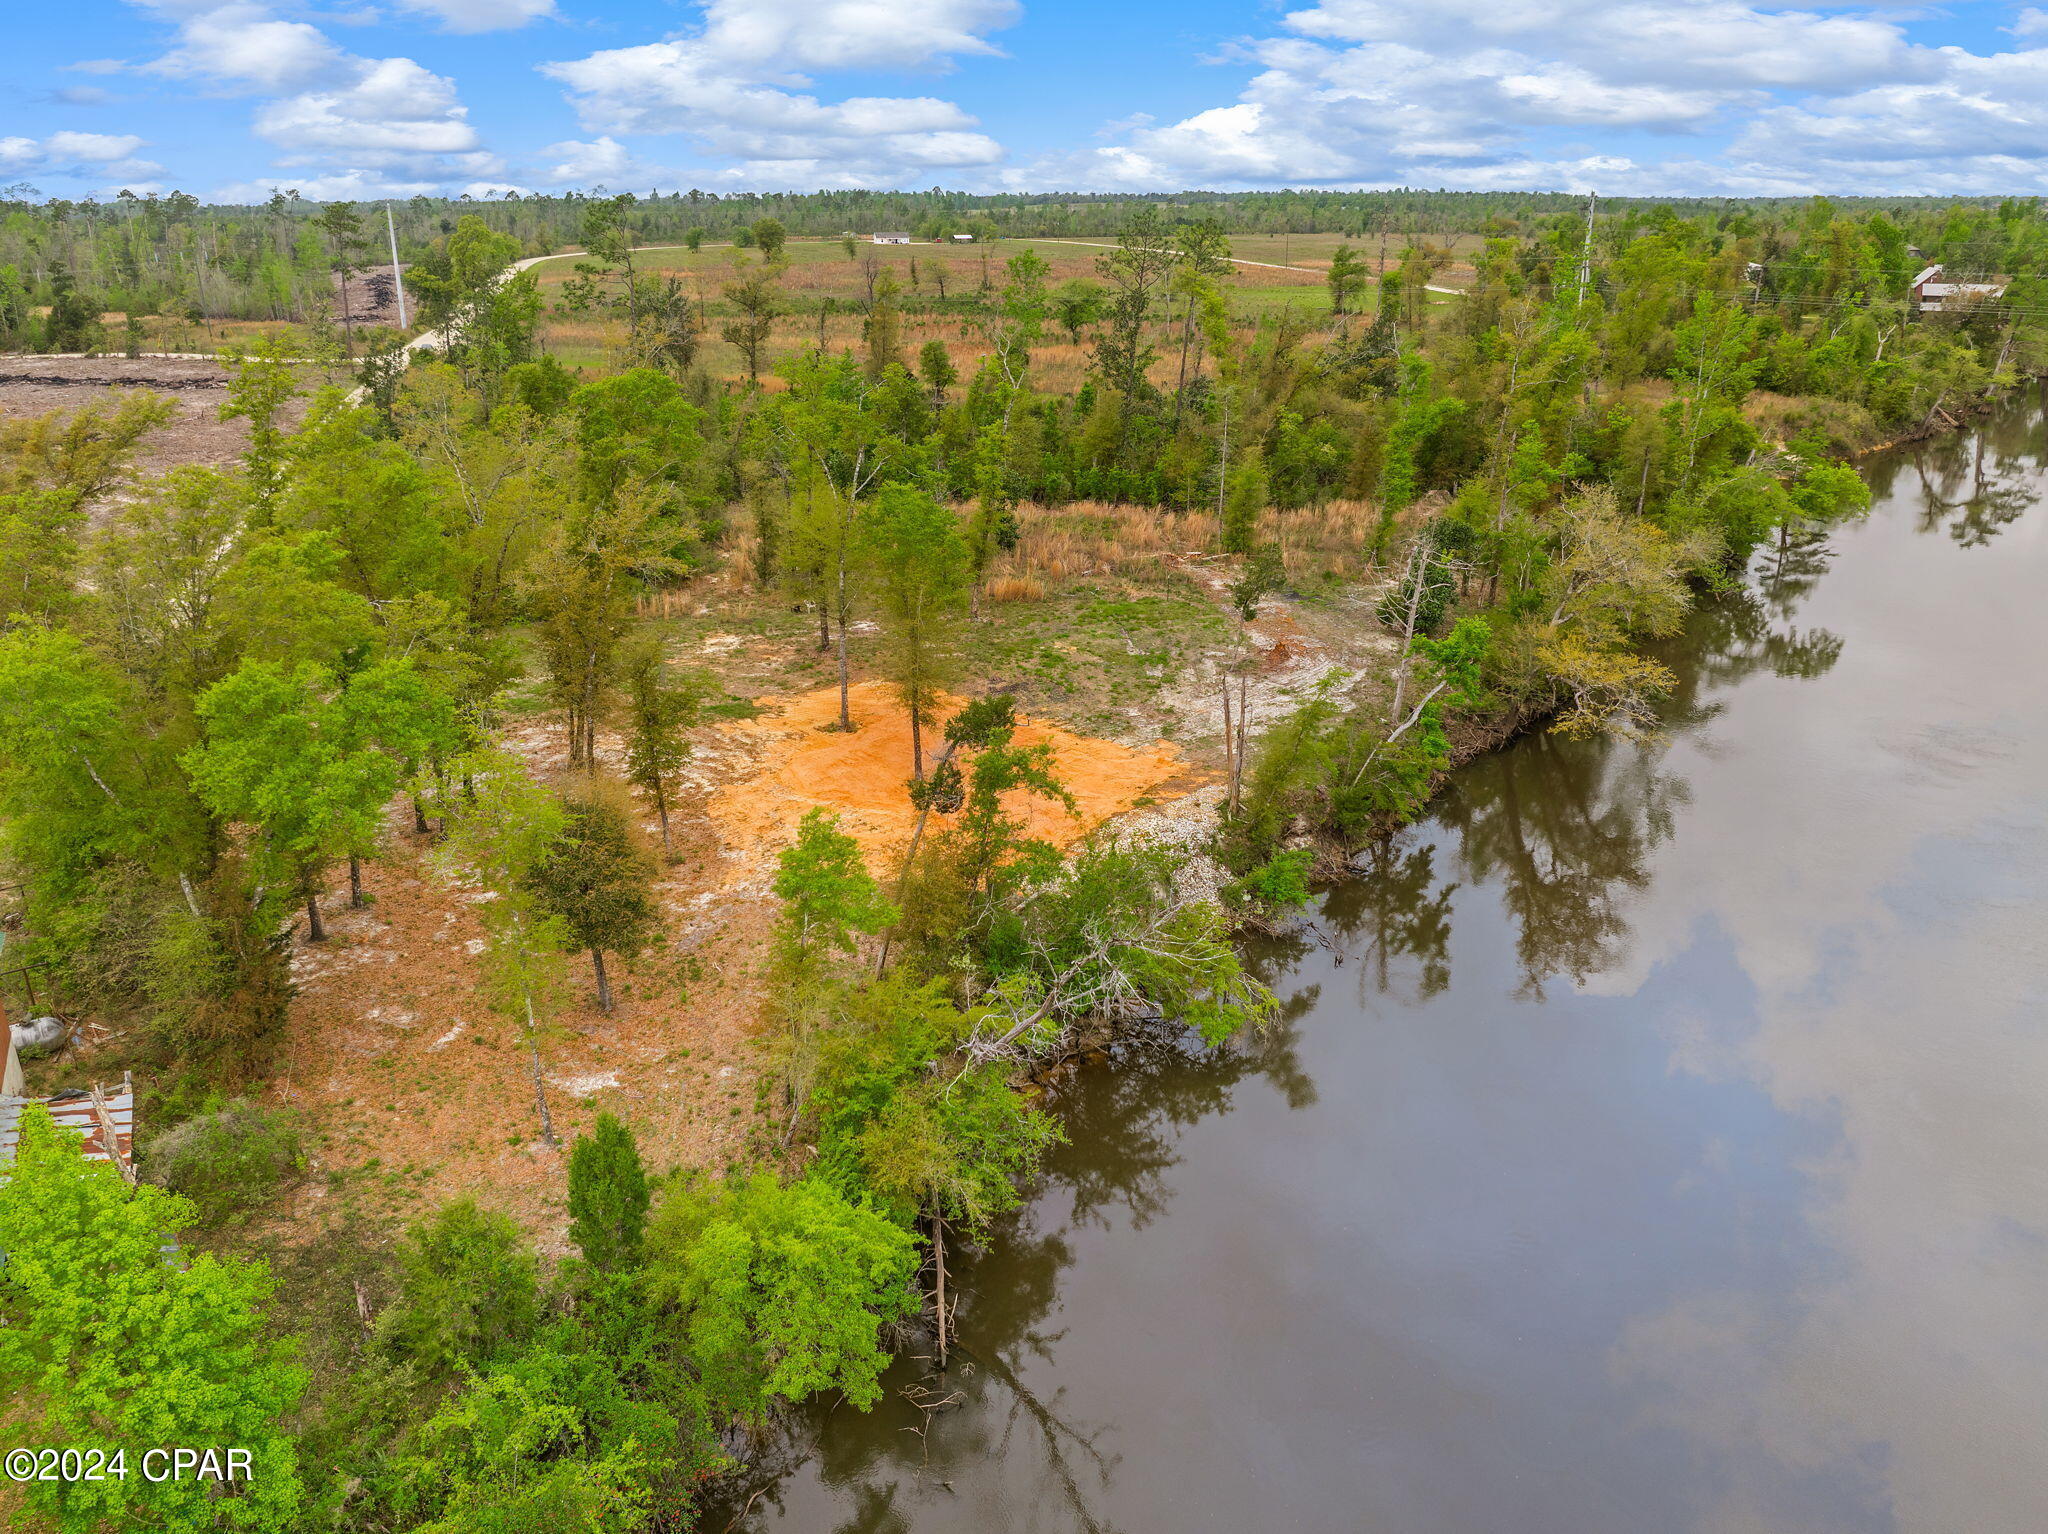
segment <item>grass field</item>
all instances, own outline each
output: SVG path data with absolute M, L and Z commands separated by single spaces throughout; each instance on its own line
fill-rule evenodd
M 780 285 L 785 309 L 771 338 L 770 353 L 821 340 L 828 351 L 859 350 L 863 310 L 882 273 L 898 284 L 906 355 L 914 356 L 930 339 L 943 342 L 962 376 L 970 374 L 986 348 L 971 308 L 982 293 L 1001 287 L 1005 261 L 1024 250 L 1034 250 L 1048 262 L 1053 287 L 1074 279 L 1100 281 L 1096 265 L 1110 243 L 1043 239 L 1000 240 L 982 244 L 855 245 L 851 258 L 839 240 L 790 240 Z M 1274 264 L 1235 266 L 1226 281 L 1231 310 L 1244 321 L 1289 314 L 1305 322 L 1312 337 L 1328 335 L 1335 323 L 1322 273 L 1340 238 L 1333 236 L 1233 236 L 1232 253 L 1242 260 Z M 759 254 L 724 244 L 699 249 L 647 247 L 634 254 L 637 271 L 679 278 L 699 303 L 706 325 L 703 357 L 714 375 L 736 379 L 745 371 L 738 350 L 718 337 L 719 326 L 734 313 L 721 290 L 759 262 Z M 608 318 L 566 312 L 563 287 L 575 277 L 579 254 L 569 252 L 533 267 L 547 309 L 543 342 L 565 365 L 599 369 L 618 365 L 623 352 L 624 326 Z M 1033 356 L 1038 386 L 1055 391 L 1078 389 L 1087 369 L 1087 345 L 1055 329 Z M 1363 311 L 1371 312 L 1375 289 L 1358 296 Z M 1170 326 L 1163 317 L 1156 326 L 1162 347 Z M 1170 377 L 1170 366 L 1162 356 L 1157 381 Z M 1297 248 L 1292 263 L 1280 263 L 1290 245 Z

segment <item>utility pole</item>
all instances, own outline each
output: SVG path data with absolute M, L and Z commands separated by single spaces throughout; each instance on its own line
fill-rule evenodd
M 1590 192 L 1586 227 L 1578 276 L 1578 293 L 1575 309 L 1583 305 L 1590 280 L 1591 252 L 1595 214 L 1597 207 L 1597 193 Z
M 395 233 L 395 224 L 390 206 L 387 201 L 386 208 L 388 233 L 392 267 L 397 299 L 400 330 L 408 328 L 406 303 Z

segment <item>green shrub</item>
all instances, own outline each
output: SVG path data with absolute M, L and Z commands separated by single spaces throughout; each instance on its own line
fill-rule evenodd
M 522 1346 L 531 1336 L 541 1313 L 536 1259 L 520 1231 L 506 1215 L 480 1208 L 471 1198 L 461 1198 L 444 1205 L 434 1216 L 413 1226 L 399 1249 L 401 1296 L 378 1317 L 378 1338 L 393 1356 L 415 1363 L 431 1377 L 445 1377 L 462 1369 L 482 1367 L 505 1350 Z
M 224 1102 L 215 1097 L 205 1110 L 148 1141 L 143 1159 L 150 1180 L 191 1200 L 210 1223 L 242 1215 L 264 1202 L 306 1167 L 302 1126 L 298 1114 L 288 1109 L 267 1109 L 242 1098 Z
M 1230 885 L 1227 893 L 1260 915 L 1273 916 L 1305 905 L 1310 896 L 1309 873 L 1313 858 L 1313 850 L 1303 847 L 1280 852 Z

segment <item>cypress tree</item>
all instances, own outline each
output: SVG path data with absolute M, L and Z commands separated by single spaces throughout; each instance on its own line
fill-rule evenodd
M 606 1274 L 639 1264 L 651 1188 L 632 1131 L 611 1113 L 601 1113 L 591 1135 L 577 1137 L 572 1150 L 568 1177 L 568 1205 L 571 1216 L 570 1234 L 591 1267 Z

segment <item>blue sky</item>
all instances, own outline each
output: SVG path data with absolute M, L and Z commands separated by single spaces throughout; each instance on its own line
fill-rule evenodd
M 181 188 L 209 198 L 259 198 L 276 186 L 323 198 L 564 189 L 911 187 L 1116 190 L 1283 186 L 1597 189 L 1607 193 L 2048 192 L 2048 10 L 1987 0 L 1941 8 L 1749 5 L 1736 0 L 1318 0 L 1292 8 L 1227 0 L 810 0 L 13 0 L 0 79 L 0 185 L 25 181 L 47 196 Z

